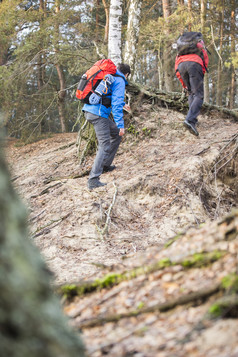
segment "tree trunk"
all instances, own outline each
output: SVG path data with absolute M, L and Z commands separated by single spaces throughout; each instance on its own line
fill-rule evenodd
M 95 5 L 96 9 L 95 30 L 95 36 L 96 42 L 98 42 L 99 30 L 99 0 L 96 0 L 96 4 Z
M 207 4 L 207 0 L 201 0 L 201 31 L 205 39 L 205 30 L 206 16 Z M 204 102 L 209 103 L 210 99 L 209 92 L 209 78 L 207 73 L 206 71 L 204 78 Z
M 121 51 L 121 38 L 122 16 L 122 0 L 111 0 L 110 6 L 109 27 L 108 51 L 108 57 L 117 65 L 121 62 L 122 58 Z
M 171 50 L 171 46 L 170 44 L 166 39 L 164 43 L 163 56 L 163 62 L 164 78 L 164 82 L 166 91 L 172 92 L 173 90 L 173 84 L 174 68 L 173 70 L 174 64 L 172 63 Z M 165 38 L 169 37 L 169 31 L 166 27 L 169 21 L 169 17 L 171 13 L 171 11 L 170 0 L 164 0 L 162 1 L 163 7 L 163 15 L 165 22 Z
M 38 65 L 37 72 L 37 83 L 38 91 L 41 95 L 42 94 L 43 84 L 44 86 L 45 71 L 45 67 L 43 67 L 44 59 L 44 54 L 40 52 L 38 56 L 38 62 L 37 67 Z M 42 27 L 44 19 L 46 18 L 46 1 L 42 0 L 40 0 L 40 11 L 42 14 L 41 18 L 40 19 L 40 27 Z M 40 122 L 40 133 L 44 132 L 44 130 L 46 122 L 44 118 L 42 118 Z M 41 101 L 40 108 L 40 112 L 43 113 L 44 109 L 44 105 L 43 101 Z
M 26 210 L 16 194 L 10 181 L 10 176 L 4 161 L 2 149 L 4 140 L 0 139 L 0 261 L 0 304 L 1 356 L 24 357 L 22 356 L 41 357 L 84 357 L 83 345 L 79 337 L 69 328 L 68 323 L 63 314 L 59 299 L 53 292 L 50 285 L 52 282 L 52 276 L 45 264 L 40 254 L 27 235 L 27 219 Z
M 130 65 L 132 72 L 132 76 L 134 72 L 134 67 L 136 54 L 136 50 L 138 41 L 140 27 L 140 23 L 141 11 L 142 0 L 130 0 L 130 2 L 127 29 L 127 34 L 125 47 L 124 56 L 124 62 Z
M 66 93 L 65 84 L 65 80 L 64 73 L 60 65 L 58 64 L 54 65 L 56 66 L 57 71 L 60 84 L 60 89 L 58 93 L 58 103 L 59 117 L 61 125 L 61 132 L 67 132 L 67 124 L 65 116 L 65 99 Z
M 105 44 L 108 43 L 108 39 L 109 27 L 109 6 L 107 2 L 105 1 L 107 0 L 102 0 L 105 12 L 106 20 L 105 28 L 104 41 Z
M 192 14 L 192 0 L 188 0 L 187 4 L 190 18 L 191 18 Z M 192 29 L 192 24 L 190 23 L 188 27 L 188 31 L 191 31 Z
M 217 84 L 216 101 L 216 105 L 221 106 L 222 106 L 222 70 L 223 64 L 221 56 L 222 56 L 223 45 L 223 41 L 224 23 L 224 0 L 222 0 L 222 4 L 220 14 L 220 37 L 219 35 L 220 40 L 219 53 L 219 58 L 217 72 Z
M 235 58 L 235 50 L 236 52 L 235 46 L 236 30 L 235 11 L 235 0 L 231 0 L 231 55 L 232 59 L 231 68 L 231 77 L 230 92 L 230 96 L 229 105 L 230 109 L 233 109 L 235 105 L 236 85 L 236 77 L 235 68 L 233 64 L 233 58 Z
M 65 99 L 66 93 L 65 78 L 62 66 L 58 63 L 55 64 L 59 80 L 60 88 L 60 89 L 58 93 L 58 108 L 59 116 L 61 127 L 61 131 L 62 133 L 67 131 L 67 122 L 65 116 Z M 59 54 L 59 45 L 58 47 L 59 40 L 59 36 L 60 32 L 58 23 L 56 20 L 55 30 L 55 34 L 56 38 L 55 43 L 55 52 Z M 56 3 L 56 14 L 60 13 L 60 9 L 59 0 L 57 0 Z

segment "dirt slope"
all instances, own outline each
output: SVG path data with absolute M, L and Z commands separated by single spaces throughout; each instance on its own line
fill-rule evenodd
M 115 160 L 116 170 L 101 177 L 107 186 L 91 192 L 87 188 L 87 172 L 93 163 L 93 157 L 88 158 L 83 166 L 79 168 L 76 145 L 77 134 L 63 134 L 18 148 L 15 142 L 8 142 L 7 157 L 11 169 L 13 182 L 29 209 L 29 223 L 30 235 L 43 254 L 50 269 L 55 273 L 55 285 L 74 283 L 65 291 L 70 294 L 85 290 L 85 284 L 92 293 L 66 301 L 63 307 L 73 327 L 81 331 L 87 347 L 87 356 L 186 357 L 238 357 L 237 282 L 237 254 L 238 230 L 237 213 L 224 220 L 220 219 L 238 205 L 238 154 L 238 123 L 213 111 L 200 116 L 199 139 L 193 136 L 183 128 L 183 114 L 143 102 L 134 112 L 133 118 L 127 118 L 127 131 Z M 216 315 L 220 308 L 219 302 L 220 298 L 235 299 L 228 302 L 227 308 Z M 212 319 L 208 313 L 211 306 L 215 314 Z M 83 289 L 76 288 L 83 283 Z M 226 320 L 220 320 L 221 314 Z
M 183 114 L 160 108 L 144 103 L 127 125 L 128 131 L 121 145 L 115 161 L 117 169 L 111 173 L 102 174 L 101 180 L 108 183 L 106 187 L 90 192 L 87 188 L 87 175 L 80 178 L 74 177 L 90 169 L 93 158 L 89 158 L 83 167 L 79 167 L 75 143 L 77 134 L 64 134 L 21 147 L 16 147 L 15 143 L 9 143 L 7 153 L 14 184 L 29 208 L 29 219 L 31 235 L 56 277 L 56 283 L 72 282 L 93 276 L 100 270 L 96 263 L 110 265 L 117 263 L 126 255 L 144 251 L 148 246 L 162 245 L 170 238 L 191 226 L 197 226 L 209 219 L 215 219 L 230 211 L 233 206 L 237 206 L 237 157 L 235 149 L 237 144 L 238 123 L 229 118 L 221 117 L 214 113 L 200 117 L 199 138 L 193 136 L 182 126 Z M 101 236 L 107 217 L 109 217 L 108 235 Z

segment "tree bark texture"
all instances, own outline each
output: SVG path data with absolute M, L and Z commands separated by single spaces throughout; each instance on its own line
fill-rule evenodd
M 207 0 L 201 0 L 201 16 L 200 14 L 201 22 L 201 30 L 206 43 L 205 30 L 206 16 L 207 4 Z M 204 100 L 207 104 L 208 103 L 210 102 L 209 87 L 209 78 L 207 73 L 206 71 L 204 78 Z
M 164 80 L 165 90 L 170 92 L 173 91 L 173 87 L 174 63 L 172 62 L 171 51 L 171 47 L 170 43 L 166 40 L 169 36 L 169 31 L 166 27 L 166 25 L 169 21 L 169 18 L 171 14 L 171 7 L 170 0 L 164 0 L 162 1 L 163 7 L 163 15 L 165 22 L 165 37 L 163 55 L 163 62 Z
M 68 323 L 62 311 L 59 299 L 52 291 L 50 286 L 52 277 L 37 249 L 29 239 L 26 225 L 27 215 L 26 210 L 14 190 L 10 180 L 10 176 L 3 155 L 3 140 L 0 138 L 0 274 L 0 329 L 1 333 L 0 346 L 0 356 L 23 357 L 84 357 L 83 345 L 79 337 L 69 328 Z
M 236 50 L 235 48 L 236 42 L 236 29 L 235 10 L 235 0 L 231 0 L 231 53 L 232 59 L 235 58 L 235 54 Z M 230 109 L 233 109 L 235 105 L 236 85 L 236 76 L 235 67 L 232 61 L 231 68 L 231 81 L 230 88 L 231 86 L 230 92 L 230 96 L 229 105 Z
M 55 65 L 57 70 L 60 85 L 60 89 L 58 93 L 58 105 L 59 117 L 61 125 L 61 130 L 62 132 L 66 132 L 67 130 L 67 124 L 65 116 L 65 98 L 66 94 L 65 83 L 65 78 L 64 73 L 62 67 L 58 64 Z
M 55 64 L 59 80 L 60 88 L 60 89 L 58 93 L 58 108 L 59 116 L 61 127 L 61 131 L 62 133 L 67 131 L 67 123 L 65 115 L 65 99 L 66 93 L 65 78 L 62 66 L 58 63 Z M 58 51 L 59 53 L 59 43 L 60 31 L 58 21 L 56 18 L 55 33 L 55 49 L 56 55 Z M 56 8 L 55 13 L 56 11 L 56 16 L 59 16 L 60 10 L 60 5 L 59 0 L 57 0 L 56 3 Z
M 222 66 L 223 68 L 222 57 L 223 44 L 224 28 L 224 0 L 222 0 L 221 6 L 220 17 L 220 32 L 219 36 L 220 40 L 219 47 L 219 56 L 217 72 L 217 82 L 216 101 L 216 105 L 221 106 L 222 104 Z
M 104 41 L 105 44 L 108 43 L 109 26 L 109 6 L 107 2 L 105 1 L 107 0 L 102 0 L 105 12 L 106 20 L 105 28 Z
M 122 16 L 122 0 L 111 0 L 110 7 L 109 28 L 108 50 L 108 57 L 117 65 L 122 62 L 121 45 L 121 38 Z
M 134 70 L 134 68 L 136 52 L 139 34 L 140 24 L 141 10 L 142 0 L 131 0 L 130 2 L 127 28 L 127 34 L 124 53 L 124 62 L 130 65 L 133 76 Z

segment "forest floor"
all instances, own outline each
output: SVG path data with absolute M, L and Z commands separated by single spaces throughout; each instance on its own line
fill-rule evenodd
M 47 139 L 19 147 L 18 142 L 9 140 L 6 152 L 13 183 L 29 210 L 29 223 L 30 237 L 39 248 L 55 277 L 54 285 L 75 284 L 103 279 L 108 274 L 122 274 L 111 285 L 111 289 L 104 286 L 89 295 L 74 298 L 64 303 L 64 311 L 71 319 L 72 326 L 83 331 L 88 356 L 130 356 L 145 357 L 200 356 L 233 357 L 238 356 L 238 318 L 203 320 L 214 293 L 199 298 L 193 299 L 185 305 L 177 302 L 178 307 L 163 313 L 158 308 L 148 312 L 143 309 L 164 303 L 201 290 L 212 288 L 219 295 L 218 283 L 228 274 L 237 271 L 238 217 L 221 225 L 221 218 L 238 206 L 238 122 L 232 118 L 215 111 L 210 111 L 199 116 L 199 137 L 192 136 L 183 126 L 184 114 L 157 106 L 145 101 L 133 111 L 133 117 L 127 116 L 127 131 L 115 159 L 116 170 L 102 175 L 100 179 L 108 185 L 90 192 L 87 187 L 87 172 L 91 168 L 94 157 L 88 157 L 80 168 L 76 147 L 77 133 L 58 134 Z M 225 250 L 226 254 L 212 259 L 213 264 L 206 267 L 187 270 L 179 262 L 196 253 L 212 253 Z M 145 266 L 144 271 L 125 279 L 123 273 Z M 159 261 L 165 262 L 170 261 L 168 265 L 150 269 Z M 228 242 L 223 236 L 233 231 L 232 239 Z M 129 316 L 119 317 L 129 312 L 134 312 Z M 172 238 L 174 243 L 165 248 Z M 105 320 L 99 320 L 106 315 Z

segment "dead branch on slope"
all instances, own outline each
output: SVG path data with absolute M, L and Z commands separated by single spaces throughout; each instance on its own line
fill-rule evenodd
M 204 300 L 217 293 L 222 289 L 221 284 L 215 284 L 209 288 L 205 288 L 179 297 L 175 299 L 171 299 L 171 300 L 165 303 L 159 303 L 149 307 L 138 310 L 134 310 L 126 313 L 121 314 L 117 314 L 102 316 L 84 321 L 78 324 L 78 329 L 97 327 L 95 326 L 100 326 L 105 323 L 113 322 L 117 322 L 122 319 L 125 318 L 135 317 L 144 314 L 156 312 L 160 312 L 161 313 L 166 312 L 175 308 L 178 306 L 194 303 L 200 300 Z

